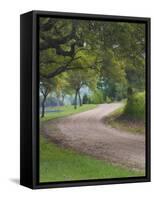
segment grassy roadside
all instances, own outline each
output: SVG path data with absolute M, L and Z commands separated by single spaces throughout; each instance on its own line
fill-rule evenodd
M 45 138 L 40 134 L 40 182 L 64 181 L 73 180 L 96 179 L 108 178 L 125 177 L 141 176 L 145 175 L 141 172 L 138 172 L 121 167 L 115 166 L 105 161 L 101 161 L 89 156 L 73 151 L 69 149 L 65 149 L 58 146 Z M 77 113 L 92 109 L 96 107 L 96 105 L 84 105 L 76 110 L 71 106 L 57 108 L 63 110 L 63 112 L 53 113 L 47 113 L 46 117 L 42 121 L 42 122 L 53 119 L 71 115 Z
M 108 125 L 114 128 L 120 129 L 126 131 L 133 133 L 140 134 L 144 134 L 145 132 L 145 124 L 144 120 L 133 120 L 127 116 L 123 114 L 124 108 L 123 106 L 122 108 L 120 108 L 113 112 L 108 116 L 104 119 L 104 122 Z
M 42 119 L 40 120 L 43 121 L 47 121 L 53 119 L 64 117 L 69 116 L 73 114 L 74 114 L 86 111 L 96 108 L 98 106 L 95 104 L 85 104 L 81 106 L 76 109 L 73 108 L 75 107 L 71 105 L 67 106 L 53 107 L 55 108 L 49 107 L 48 106 L 47 110 L 53 109 L 57 109 L 55 110 L 60 112 L 53 112 L 49 113 L 49 112 L 44 115 L 46 116 Z
M 46 139 L 41 136 L 40 137 L 40 182 L 63 181 L 76 180 L 95 179 L 123 177 L 143 176 L 144 174 L 140 172 L 136 172 L 132 170 L 126 169 L 121 167 L 115 166 L 107 162 L 98 160 L 92 157 L 78 153 L 69 149 L 64 149 L 50 142 Z

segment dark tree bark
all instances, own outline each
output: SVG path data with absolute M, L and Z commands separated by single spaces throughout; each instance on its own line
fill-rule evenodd
M 77 66 L 79 67 L 73 66 L 71 66 L 72 61 L 79 59 L 81 57 L 75 57 L 77 58 L 74 57 L 75 55 L 70 59 L 72 60 L 68 61 L 69 62 L 65 65 L 60 66 L 56 69 L 49 73 L 47 74 L 49 75 L 43 77 L 48 79 L 53 78 L 62 73 L 66 71 L 73 70 L 75 70 L 82 69 L 80 70 L 85 69 L 81 66 Z
M 42 109 L 41 118 L 43 118 L 45 113 L 45 103 L 47 95 L 43 95 L 42 105 Z
M 80 106 L 82 106 L 82 102 L 80 94 L 80 90 L 78 90 L 79 103 Z
M 78 89 L 76 89 L 75 94 L 74 105 L 74 109 L 78 108 L 77 107 L 77 101 Z
M 45 90 L 41 89 L 40 90 L 43 96 L 43 99 L 41 104 L 42 108 L 41 118 L 43 118 L 45 114 L 45 102 L 48 95 L 50 91 L 50 89 L 51 88 L 47 87 L 45 88 L 43 89 Z
M 133 94 L 133 90 L 132 87 L 129 86 L 127 90 L 127 96 L 128 100 L 130 100 Z

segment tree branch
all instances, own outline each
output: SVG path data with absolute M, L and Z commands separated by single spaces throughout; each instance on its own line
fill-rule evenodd
M 77 25 L 77 21 L 75 20 L 73 20 L 72 23 L 72 28 L 71 32 L 67 35 L 63 37 L 56 39 L 54 39 L 49 36 L 44 36 L 46 35 L 42 33 L 41 36 L 40 47 L 40 51 L 45 50 L 49 48 L 54 48 L 56 50 L 56 54 L 59 55 L 66 56 L 70 56 L 72 57 L 75 52 L 75 47 L 76 45 L 81 46 L 83 46 L 83 41 L 79 38 L 78 37 L 76 34 Z M 66 43 L 71 40 L 73 40 L 75 41 L 71 44 L 70 49 L 69 51 L 66 51 L 61 48 L 61 44 L 62 45 Z
M 52 27 L 53 29 L 54 24 L 55 26 L 56 21 L 50 18 L 49 18 L 47 22 L 45 24 L 41 24 L 40 22 L 40 30 L 43 31 L 49 31 Z

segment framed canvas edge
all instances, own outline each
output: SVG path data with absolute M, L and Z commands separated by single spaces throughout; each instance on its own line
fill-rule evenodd
M 87 14 L 77 13 L 54 12 L 48 11 L 31 11 L 33 23 L 32 24 L 32 82 L 32 122 L 32 178 L 32 185 L 29 187 L 33 189 L 50 188 L 66 187 L 83 186 L 90 186 L 99 185 L 116 184 L 131 183 L 146 182 L 150 182 L 151 180 L 151 137 L 150 129 L 151 123 L 150 124 L 151 117 L 150 119 L 151 100 L 150 102 L 151 94 L 151 89 L 150 70 L 151 62 L 150 64 L 151 52 L 151 48 L 150 44 L 151 40 L 150 30 L 151 26 L 151 18 L 133 17 L 122 16 L 104 15 Z M 147 133 L 146 140 L 146 175 L 142 177 L 117 178 L 107 179 L 88 180 L 78 181 L 55 182 L 45 183 L 40 183 L 39 180 L 39 169 L 38 171 L 39 165 L 39 137 L 38 126 L 39 128 L 38 109 L 37 105 L 38 103 L 38 75 L 39 77 L 38 69 L 37 50 L 38 52 L 37 42 L 38 36 L 37 19 L 39 16 L 43 16 L 60 17 L 65 18 L 70 17 L 68 18 L 96 19 L 101 20 L 105 19 L 108 20 L 108 19 L 117 21 L 122 20 L 126 21 L 146 23 L 147 28 L 146 29 L 146 47 L 147 52 L 146 65 L 147 66 L 146 71 L 146 92 L 146 108 L 146 116 L 147 120 L 146 129 Z

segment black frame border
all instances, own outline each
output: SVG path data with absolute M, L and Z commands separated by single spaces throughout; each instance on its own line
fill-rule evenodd
M 21 15 L 21 17 L 25 15 L 31 15 L 32 25 L 31 29 L 32 33 L 31 38 L 32 36 L 32 47 L 31 51 L 32 55 L 32 60 L 31 65 L 32 69 L 31 73 L 32 73 L 31 77 L 32 87 L 31 95 L 32 107 L 31 106 L 32 112 L 32 122 L 31 130 L 29 130 L 32 135 L 31 140 L 31 152 L 32 158 L 31 162 L 32 164 L 31 168 L 26 172 L 25 170 L 26 175 L 30 174 L 32 175 L 31 179 L 31 183 L 28 185 L 23 182 L 21 177 L 21 184 L 29 187 L 34 189 L 45 188 L 66 187 L 81 186 L 100 185 L 109 184 L 132 183 L 143 182 L 147 182 L 151 181 L 151 135 L 150 131 L 151 123 L 151 111 L 150 113 L 151 105 L 151 82 L 150 78 L 151 54 L 151 45 L 150 47 L 151 39 L 151 19 L 149 18 L 136 17 L 122 16 L 100 15 L 91 14 L 71 13 L 60 12 L 40 11 L 33 11 Z M 139 23 L 144 23 L 146 26 L 146 87 L 146 175 L 141 177 L 116 178 L 108 179 L 84 180 L 56 182 L 45 182 L 39 183 L 39 169 L 40 165 L 39 160 L 39 139 L 40 135 L 39 130 L 39 73 L 39 17 L 51 17 L 69 19 L 93 20 L 106 21 L 120 22 Z M 21 142 L 22 140 L 23 134 L 21 134 Z M 22 150 L 20 155 L 23 155 Z M 22 72 L 22 65 L 21 70 Z M 22 47 L 21 50 L 22 53 Z

